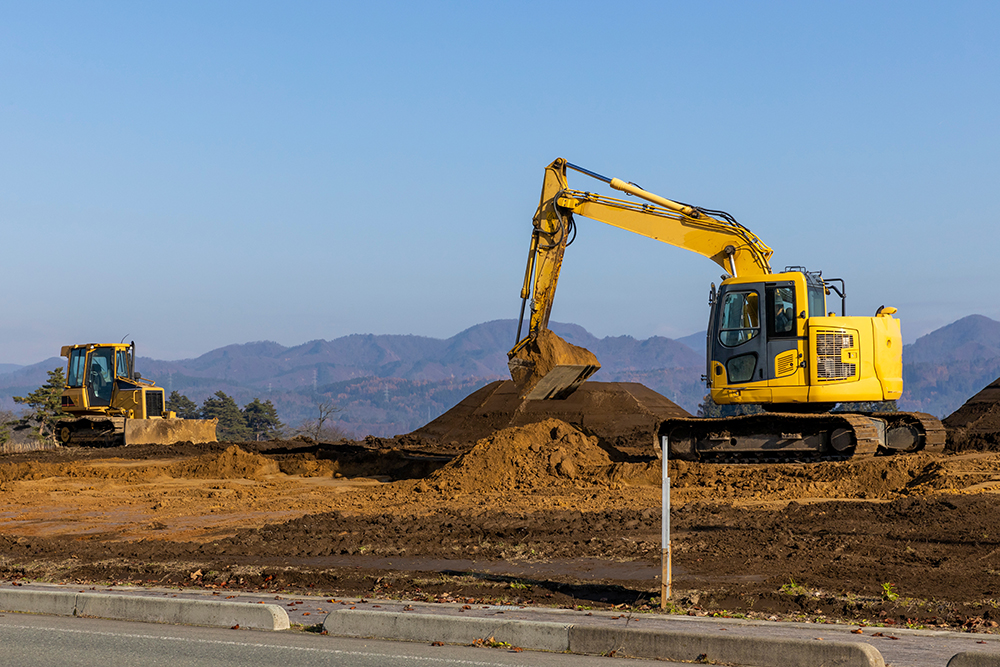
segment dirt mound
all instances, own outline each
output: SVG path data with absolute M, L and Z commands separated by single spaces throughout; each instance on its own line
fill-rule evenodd
M 169 469 L 170 476 L 177 478 L 208 479 L 241 479 L 259 480 L 268 475 L 280 473 L 279 465 L 275 460 L 261 455 L 248 453 L 236 446 L 231 446 L 220 454 L 208 454 L 171 465 Z
M 1000 450 L 1000 377 L 969 400 L 943 422 L 948 430 L 948 448 L 957 451 L 974 449 L 993 451 Z
M 628 454 L 653 455 L 653 433 L 660 420 L 672 417 L 688 417 L 692 416 L 668 399 L 640 384 L 621 382 L 612 383 L 586 382 L 570 397 L 560 400 L 520 400 L 513 381 L 496 381 L 471 394 L 452 409 L 410 435 L 415 438 L 443 443 L 468 446 L 502 429 L 556 419 L 569 423 Z
M 417 482 L 417 489 L 424 490 L 431 488 L 463 493 L 494 494 L 517 490 L 535 489 L 547 486 L 569 484 L 589 468 L 611 465 L 611 460 L 607 452 L 599 446 L 597 437 L 587 435 L 570 425 L 555 419 L 550 419 L 521 427 L 507 428 L 479 441 L 471 450 L 434 473 L 424 482 Z

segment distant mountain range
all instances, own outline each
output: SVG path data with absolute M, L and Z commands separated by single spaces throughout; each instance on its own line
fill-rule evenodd
M 494 380 L 508 377 L 506 353 L 516 337 L 516 320 L 496 320 L 472 327 L 448 339 L 406 335 L 352 335 L 329 341 L 315 340 L 291 348 L 269 341 L 223 346 L 194 359 L 162 361 L 139 357 L 136 369 L 170 391 L 177 390 L 199 403 L 221 389 L 242 405 L 256 398 L 272 400 L 285 422 L 293 425 L 312 417 L 317 401 L 331 401 L 339 407 L 338 425 L 350 434 L 388 436 L 411 431 L 447 410 L 472 391 Z M 937 330 L 904 347 L 904 394 L 900 407 L 945 416 L 1000 375 L 1000 323 L 976 314 Z M 704 332 L 676 340 L 656 336 L 641 341 L 628 336 L 597 338 L 578 325 L 551 324 L 553 330 L 568 341 L 592 350 L 603 365 L 594 380 L 640 382 L 693 413 L 704 396 Z M 27 394 L 45 381 L 48 370 L 65 365 L 65 359 L 54 357 L 30 366 L 0 365 L 0 406 L 12 408 L 11 396 Z

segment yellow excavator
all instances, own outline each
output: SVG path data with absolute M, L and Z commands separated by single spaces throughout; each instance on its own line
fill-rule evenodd
M 763 406 L 763 413 L 711 419 L 671 419 L 662 423 L 655 439 L 657 448 L 665 436 L 672 456 L 691 460 L 837 458 L 854 455 L 943 449 L 945 438 L 944 426 L 930 414 L 898 412 L 860 413 L 830 412 L 838 403 L 892 401 L 902 394 L 902 340 L 895 308 L 882 306 L 873 317 L 846 316 L 846 288 L 843 279 L 824 279 L 821 273 L 791 266 L 776 274 L 770 267 L 771 248 L 727 213 L 684 204 L 653 194 L 630 182 L 606 177 L 558 158 L 546 168 L 540 202 L 534 217 L 516 345 L 508 354 L 510 371 L 521 397 L 528 400 L 563 399 L 601 367 L 591 352 L 565 342 L 547 328 L 564 253 L 576 234 L 576 214 L 706 256 L 726 271 L 719 287 L 711 286 L 707 349 L 707 382 L 713 401 L 719 405 L 750 404 Z M 642 201 L 629 201 L 568 188 L 568 168 L 589 176 Z M 841 297 L 841 315 L 827 311 L 826 297 L 832 292 Z M 531 303 L 528 331 L 521 337 L 527 303 Z
M 134 371 L 135 343 L 129 344 L 85 344 L 61 347 L 61 356 L 68 358 L 66 386 L 61 397 L 61 410 L 71 416 L 57 422 L 55 428 L 58 440 L 64 445 L 103 445 L 170 444 L 187 441 L 198 443 L 215 442 L 217 419 L 205 420 L 179 419 L 174 412 L 165 410 L 164 390 Z

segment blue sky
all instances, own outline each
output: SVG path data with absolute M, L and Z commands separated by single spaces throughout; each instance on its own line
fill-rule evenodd
M 396 333 L 448 337 L 481 321 L 516 317 L 530 226 L 545 166 L 557 156 L 685 202 L 729 211 L 775 249 L 773 266 L 802 265 L 847 280 L 849 314 L 871 314 L 881 304 L 897 306 L 907 341 L 973 312 L 1000 319 L 1000 301 L 990 287 L 1000 215 L 1000 6 L 996 3 L 562 2 L 176 3 L 25 3 L 0 1 L 0 224 L 3 228 L 1 363 L 32 363 L 56 354 L 65 343 L 135 339 L 142 354 L 164 359 L 188 358 L 229 343 L 271 339 L 285 345 L 355 333 Z M 717 266 L 699 256 L 581 218 L 578 239 L 567 255 L 552 319 L 581 324 L 596 335 L 683 336 L 705 328 L 708 284 L 719 279 Z M 596 181 L 572 174 L 570 186 L 601 191 Z

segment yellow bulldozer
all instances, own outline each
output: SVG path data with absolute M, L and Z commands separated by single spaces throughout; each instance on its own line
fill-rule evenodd
M 667 437 L 671 455 L 689 459 L 748 459 L 838 457 L 867 454 L 943 449 L 945 430 L 935 417 L 922 413 L 892 412 L 864 413 L 830 412 L 839 402 L 891 402 L 902 395 L 902 338 L 895 308 L 882 306 L 873 317 L 847 316 L 844 280 L 823 278 L 822 273 L 795 266 L 774 273 L 770 267 L 771 248 L 727 213 L 684 204 L 649 192 L 630 182 L 604 176 L 558 158 L 546 168 L 540 203 L 534 216 L 516 345 L 508 354 L 510 372 L 524 400 L 564 398 L 601 367 L 593 353 L 565 342 L 547 328 L 564 252 L 576 234 L 575 214 L 707 256 L 726 272 L 718 289 L 711 284 L 705 380 L 715 404 L 761 405 L 764 413 L 716 419 L 672 419 L 662 423 L 654 444 Z M 567 169 L 590 176 L 641 201 L 630 201 L 568 188 Z M 827 311 L 826 297 L 834 292 L 841 297 L 841 315 Z M 531 304 L 528 332 L 521 338 L 525 306 Z
M 68 358 L 66 386 L 61 397 L 61 410 L 69 415 L 55 424 L 57 438 L 62 445 L 107 445 L 168 444 L 187 441 L 198 443 L 215 442 L 217 419 L 207 420 L 179 419 L 173 411 L 165 410 L 164 390 L 134 371 L 135 345 L 131 344 L 84 344 L 61 347 L 61 356 Z

